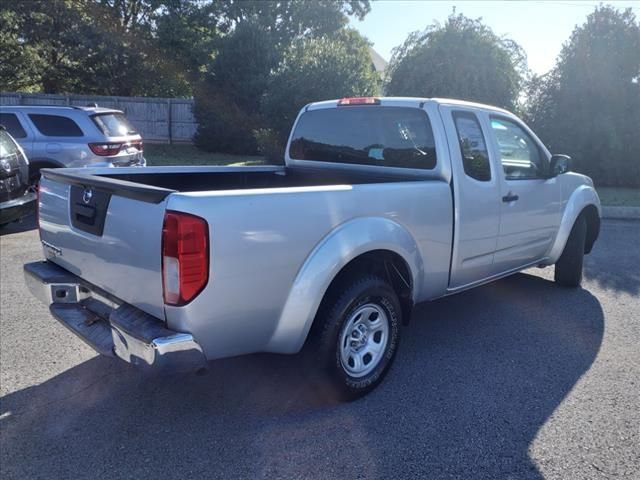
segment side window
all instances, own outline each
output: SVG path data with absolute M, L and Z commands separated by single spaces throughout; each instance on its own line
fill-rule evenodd
M 545 172 L 545 160 L 539 147 L 523 128 L 514 122 L 501 118 L 495 117 L 491 117 L 491 126 L 499 148 L 500 157 L 506 179 L 510 180 L 542 178 Z
M 3 125 L 13 138 L 25 138 L 27 135 L 24 129 L 20 123 L 16 115 L 12 113 L 0 113 L 0 125 Z
M 491 176 L 490 162 L 485 140 L 479 123 L 476 115 L 470 112 L 454 112 L 453 117 L 457 132 L 463 162 L 464 170 L 466 175 L 479 181 L 491 181 Z
M 45 136 L 60 137 L 82 137 L 84 134 L 78 125 L 71 119 L 63 116 L 43 114 L 29 114 L 29 118 L 31 119 L 38 130 Z

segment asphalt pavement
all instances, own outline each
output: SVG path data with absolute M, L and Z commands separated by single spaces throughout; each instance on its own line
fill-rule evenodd
M 6 229 L 0 238 L 0 476 L 4 479 L 225 478 L 330 478 L 589 479 L 640 479 L 640 222 L 606 221 L 593 253 L 587 259 L 583 289 L 569 290 L 553 284 L 553 268 L 534 269 L 487 286 L 417 307 L 410 325 L 404 329 L 397 360 L 383 384 L 369 396 L 348 404 L 338 403 L 301 368 L 298 356 L 256 355 L 213 362 L 208 375 L 145 375 L 118 361 L 99 356 L 51 318 L 46 307 L 30 297 L 22 278 L 22 264 L 42 258 L 39 240 L 32 221 Z

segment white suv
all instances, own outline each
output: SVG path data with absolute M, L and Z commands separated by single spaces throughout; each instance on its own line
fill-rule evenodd
M 122 111 L 94 106 L 83 107 L 67 106 L 1 106 L 0 111 L 0 122 L 22 147 L 30 161 L 30 176 L 33 184 L 38 181 L 40 169 L 45 168 L 92 166 L 145 166 L 142 138 L 127 119 Z

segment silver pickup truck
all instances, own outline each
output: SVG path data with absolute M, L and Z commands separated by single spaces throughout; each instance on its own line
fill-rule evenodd
M 534 266 L 555 266 L 555 279 L 561 286 L 576 287 L 581 283 L 583 255 L 591 251 L 600 229 L 600 203 L 590 178 L 570 172 L 570 158 L 550 153 L 532 131 L 512 113 L 489 106 L 444 99 L 398 98 L 353 98 L 309 104 L 298 114 L 287 145 L 285 166 L 229 167 L 192 167 L 44 170 L 39 195 L 39 230 L 46 260 L 25 265 L 26 279 L 33 293 L 47 303 L 53 316 L 101 353 L 141 366 L 198 369 L 208 360 L 257 352 L 295 353 L 303 350 L 339 393 L 351 398 L 368 392 L 380 382 L 393 361 L 403 329 L 415 304 L 451 295 Z

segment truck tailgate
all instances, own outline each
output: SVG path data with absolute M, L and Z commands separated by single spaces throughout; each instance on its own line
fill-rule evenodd
M 39 219 L 40 234 L 46 258 L 120 299 L 160 319 L 164 319 L 164 309 L 161 274 L 161 239 L 166 200 L 158 198 L 153 201 L 144 201 L 92 184 L 89 175 L 75 182 L 44 172 L 40 186 Z

